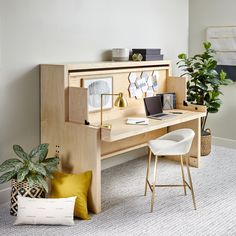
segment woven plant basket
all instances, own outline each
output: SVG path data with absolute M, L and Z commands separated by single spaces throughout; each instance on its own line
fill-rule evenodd
M 10 210 L 10 214 L 16 216 L 17 214 L 18 205 L 17 202 L 17 197 L 20 193 L 21 196 L 35 198 L 45 198 L 45 190 L 41 188 L 36 185 L 32 185 L 34 186 L 30 187 L 27 181 L 24 181 L 19 183 L 14 179 L 13 178 L 12 183 L 11 197 Z
M 206 156 L 210 154 L 211 150 L 211 142 L 212 138 L 210 129 L 206 129 L 206 131 L 210 134 L 206 135 L 202 135 L 201 138 L 201 156 Z

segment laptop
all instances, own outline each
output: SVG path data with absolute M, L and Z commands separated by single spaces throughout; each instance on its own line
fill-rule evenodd
M 160 95 L 156 95 L 158 96 L 148 97 L 144 98 L 144 103 L 146 115 L 149 118 L 157 119 L 161 119 L 166 118 L 172 116 L 172 115 L 164 113 L 163 112 L 162 104 L 161 100 L 161 96 Z

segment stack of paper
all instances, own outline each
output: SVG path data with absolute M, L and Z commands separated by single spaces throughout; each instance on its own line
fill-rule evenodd
M 131 117 L 127 118 L 126 124 L 131 124 L 144 125 L 148 125 L 149 123 L 149 119 L 147 118 Z

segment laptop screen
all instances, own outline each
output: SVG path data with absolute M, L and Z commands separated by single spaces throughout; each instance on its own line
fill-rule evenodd
M 161 96 L 157 95 L 158 96 L 148 97 L 144 98 L 145 111 L 147 116 L 150 116 L 162 113 L 163 111 L 162 109 Z

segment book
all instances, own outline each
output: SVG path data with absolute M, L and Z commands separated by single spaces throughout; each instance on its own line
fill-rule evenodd
M 142 118 L 136 117 L 129 117 L 128 119 L 127 117 L 126 124 L 139 125 L 148 125 L 149 123 L 149 119 L 147 118 L 140 117 Z
M 143 49 L 145 48 L 142 48 L 138 49 L 132 49 L 133 54 L 135 53 L 139 54 L 138 53 L 142 54 L 142 56 L 147 55 L 160 55 L 161 51 L 161 49 L 155 48 L 149 48 Z
M 161 100 L 163 109 L 164 110 L 176 109 L 176 94 L 174 93 L 158 93 L 160 94 L 157 94 L 161 96 Z
M 174 109 L 173 103 L 174 104 L 173 98 L 173 94 L 163 94 L 163 110 L 169 110 Z
M 164 55 L 162 54 L 158 55 L 142 55 L 143 57 L 142 61 L 152 61 L 159 60 L 163 60 Z

